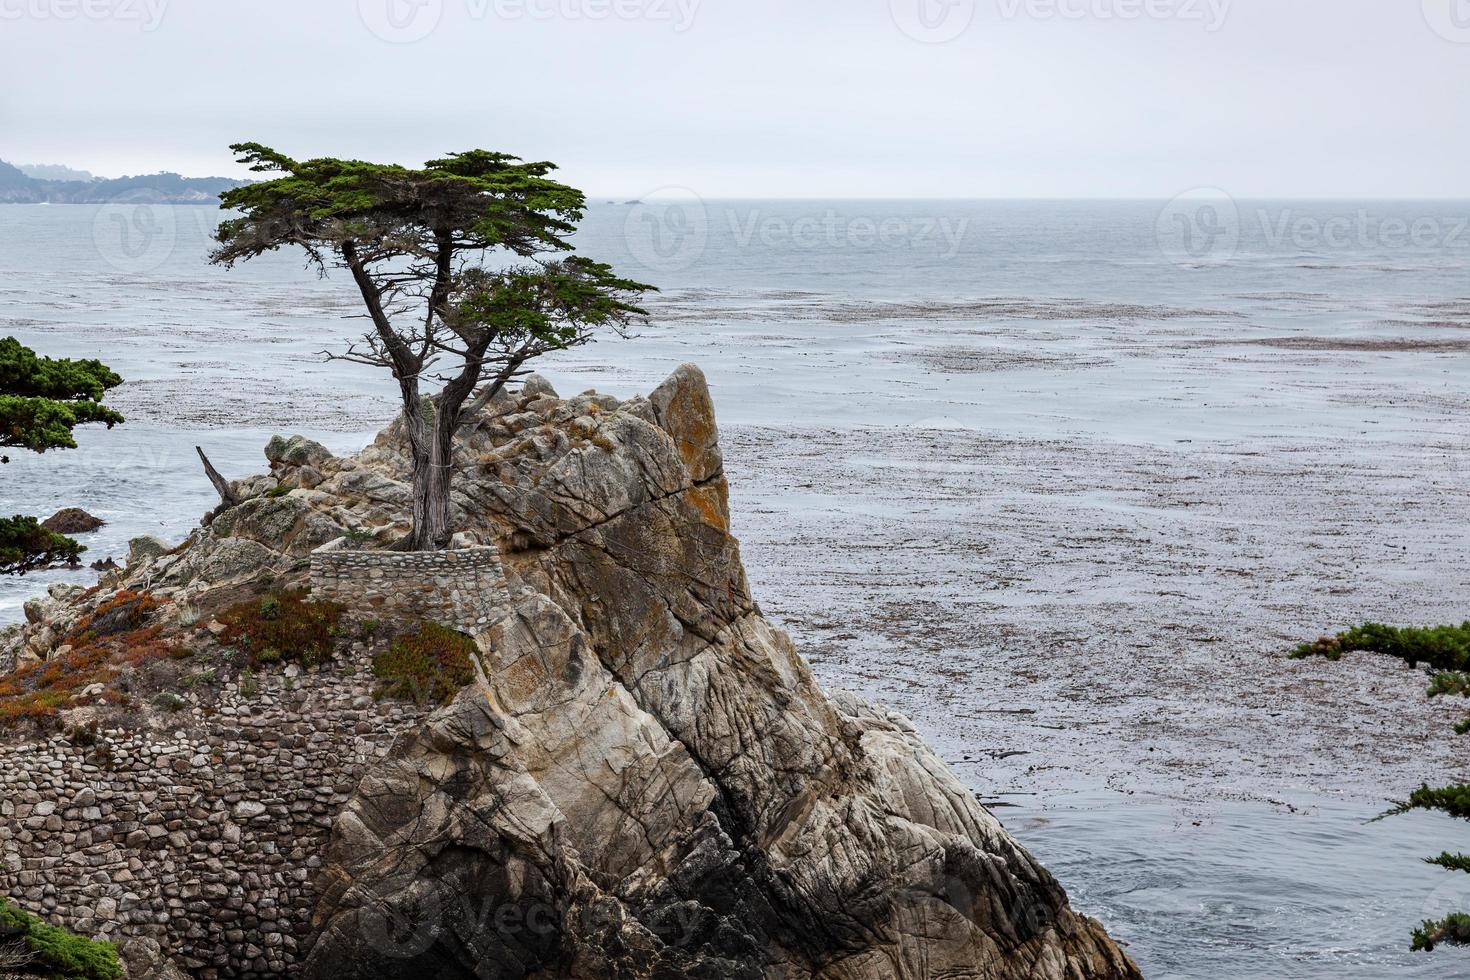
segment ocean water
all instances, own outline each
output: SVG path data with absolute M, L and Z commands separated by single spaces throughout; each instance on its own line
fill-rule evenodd
M 594 387 L 624 396 L 649 389 L 685 360 L 705 368 L 726 430 L 960 431 L 1012 438 L 1075 440 L 1120 451 L 1200 447 L 1289 460 L 1306 442 L 1363 458 L 1411 459 L 1405 494 L 1424 488 L 1470 496 L 1470 204 L 1450 202 L 1254 202 L 1201 191 L 1172 202 L 935 202 L 705 201 L 673 195 L 640 203 L 594 202 L 576 242 L 579 248 L 660 289 L 638 334 L 557 356 L 543 370 L 564 394 Z M 342 452 L 362 446 L 395 412 L 389 379 L 319 355 L 363 331 L 350 286 L 339 275 L 320 278 L 289 253 L 223 271 L 206 263 L 212 208 L 108 207 L 0 207 L 0 331 L 54 356 L 101 356 L 128 380 L 111 398 L 129 419 L 115 431 L 83 430 L 78 451 L 38 456 L 16 452 L 0 471 L 0 511 L 43 514 L 77 504 L 110 521 L 87 539 L 89 558 L 125 557 L 127 539 L 146 532 L 178 540 L 215 501 L 193 451 L 199 444 L 230 477 L 263 470 L 262 447 L 273 433 L 305 433 Z M 1380 801 L 1307 787 L 1280 805 L 1099 792 L 1092 782 L 998 813 L 1066 884 L 1080 908 L 1103 919 L 1154 978 L 1414 978 L 1470 976 L 1470 959 L 1409 955 L 1407 929 L 1427 916 L 1470 905 L 1470 888 L 1417 859 L 1467 840 L 1461 825 L 1427 816 L 1368 824 Z M 56 581 L 91 582 L 91 573 L 49 572 L 0 582 L 0 623 L 19 620 L 24 599 Z M 820 522 L 822 463 L 817 459 L 791 499 Z M 737 528 L 762 522 L 736 488 Z M 920 730 L 941 733 L 945 717 L 918 711 Z

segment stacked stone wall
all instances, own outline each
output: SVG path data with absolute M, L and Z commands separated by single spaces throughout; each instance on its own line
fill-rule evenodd
M 319 894 L 316 877 L 332 824 L 369 764 L 386 753 L 396 733 L 422 722 L 429 709 L 374 699 L 370 655 L 362 649 L 332 665 L 298 674 L 297 668 L 223 684 L 206 694 L 193 694 L 167 731 L 114 729 L 0 744 L 0 895 L 78 934 L 121 942 L 149 936 L 199 979 L 290 976 L 299 960 Z
M 497 607 L 503 608 L 510 598 L 498 548 L 485 547 L 437 552 L 317 551 L 311 555 L 310 577 L 314 597 L 342 603 L 363 614 L 375 613 L 386 619 L 425 619 L 473 633 L 492 623 Z

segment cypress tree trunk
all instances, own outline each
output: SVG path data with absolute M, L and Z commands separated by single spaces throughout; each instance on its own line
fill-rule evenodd
M 453 477 L 453 426 L 445 421 L 445 413 L 434 411 L 431 403 L 417 422 L 418 430 L 410 440 L 413 454 L 413 528 L 405 547 L 411 551 L 431 551 L 448 549 L 453 534 L 450 491 Z

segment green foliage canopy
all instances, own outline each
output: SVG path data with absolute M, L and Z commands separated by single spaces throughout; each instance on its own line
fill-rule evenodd
M 73 540 L 42 527 L 35 517 L 19 515 L 11 518 L 0 518 L 0 574 L 20 574 L 61 564 L 76 565 L 84 548 Z
M 222 193 L 222 206 L 238 213 L 221 223 L 211 261 L 227 266 L 283 248 L 300 247 L 320 274 L 336 267 L 350 272 L 371 327 L 362 340 L 327 356 L 390 370 L 398 382 L 414 466 L 414 531 L 405 545 L 413 551 L 445 547 L 451 535 L 449 493 L 453 434 L 535 358 L 589 342 L 604 328 L 619 334 L 646 312 L 632 302 L 649 286 L 616 276 L 610 266 L 581 256 L 547 257 L 571 251 L 569 240 L 584 212 L 582 192 L 549 178 L 555 166 L 479 149 L 458 153 L 414 167 L 330 158 L 299 161 L 256 142 L 233 145 L 239 160 L 255 171 L 279 176 Z
M 39 968 L 41 975 L 68 980 L 121 980 L 123 972 L 117 950 L 112 944 L 93 941 L 71 934 L 9 904 L 4 898 L 0 898 L 0 930 L 17 937 L 17 942 L 23 945 L 33 958 L 32 966 Z
M 77 448 L 73 430 L 81 424 L 100 423 L 109 428 L 124 421 L 122 415 L 101 403 L 107 391 L 122 383 L 120 376 L 96 359 L 75 360 L 41 357 L 12 337 L 0 338 L 0 448 L 20 448 L 40 453 L 53 449 Z M 0 574 L 18 574 L 62 563 L 76 565 L 83 548 L 70 539 L 43 528 L 34 517 L 0 518 Z M 0 455 L 0 464 L 9 459 Z
M 121 414 L 101 404 L 106 391 L 121 384 L 122 379 L 98 360 L 71 360 L 40 357 L 13 337 L 0 338 L 0 448 L 21 448 L 37 452 L 77 446 L 72 431 L 78 425 L 93 423 L 105 424 L 109 428 L 124 421 Z
M 1294 660 L 1321 656 L 1336 663 L 1348 652 L 1370 652 L 1397 658 L 1416 668 L 1422 666 L 1436 672 L 1428 691 L 1429 698 L 1470 694 L 1470 620 L 1462 624 L 1431 627 L 1396 627 L 1375 623 L 1366 623 L 1295 649 Z M 1437 787 L 1424 784 L 1378 819 L 1405 814 L 1414 811 L 1437 811 L 1462 820 L 1470 820 L 1470 785 L 1461 784 Z M 1411 946 L 1414 951 L 1431 952 L 1440 945 L 1470 946 L 1470 914 L 1454 913 L 1439 921 L 1425 921 L 1413 934 Z M 1470 873 L 1470 856 L 1446 852 L 1425 861 L 1457 873 Z M 1470 718 L 1455 729 L 1458 735 L 1470 734 Z
M 401 383 L 429 378 L 443 382 L 448 405 L 483 381 L 498 389 L 534 357 L 589 341 L 598 327 L 620 328 L 645 312 L 630 300 L 649 286 L 616 276 L 608 265 L 579 256 L 514 265 L 483 265 L 492 252 L 520 260 L 571 249 L 567 239 L 584 213 L 583 193 L 549 178 L 554 165 L 476 149 L 429 161 L 421 169 L 332 158 L 299 161 L 254 142 L 231 147 L 252 170 L 283 175 L 221 194 L 222 207 L 241 213 L 221 223 L 211 261 L 228 266 L 284 247 L 299 246 L 319 272 L 335 265 L 351 271 L 374 329 L 343 358 L 392 369 Z M 437 375 L 431 370 L 446 359 L 460 369 Z

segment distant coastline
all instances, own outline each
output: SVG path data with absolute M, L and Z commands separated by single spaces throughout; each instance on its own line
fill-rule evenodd
M 16 166 L 0 160 L 0 204 L 94 204 L 117 203 L 144 204 L 218 204 L 219 193 L 243 185 L 245 181 L 221 177 L 187 178 L 173 172 L 105 179 L 101 178 L 61 180 L 34 178 Z

